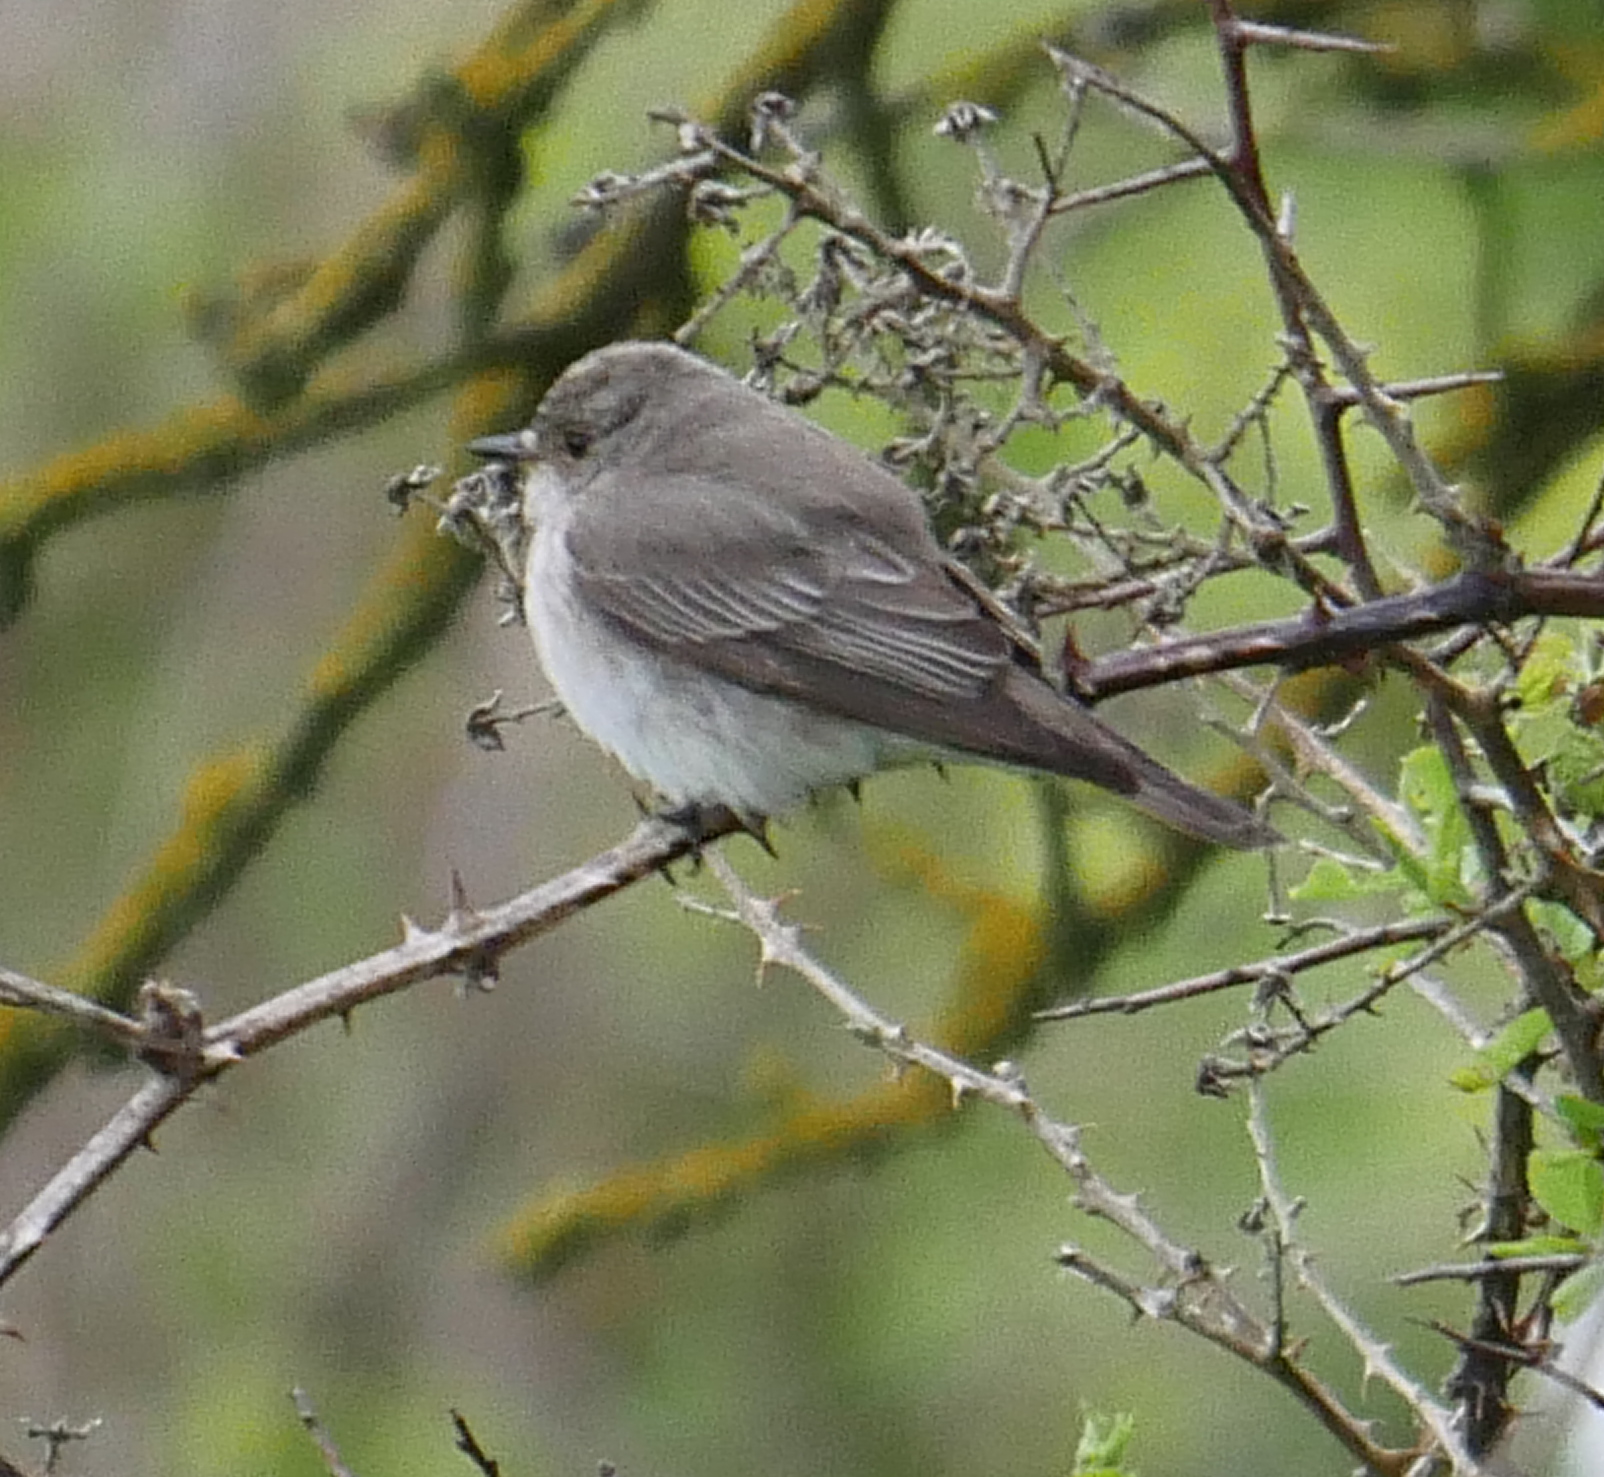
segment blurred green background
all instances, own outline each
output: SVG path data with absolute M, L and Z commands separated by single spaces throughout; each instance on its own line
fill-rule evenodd
M 509 1472 L 737 1473 L 1068 1471 L 1084 1409 L 1136 1411 L 1143 1473 L 1345 1473 L 1348 1459 L 1267 1381 L 1172 1328 L 1145 1326 L 1051 1266 L 1060 1240 L 1081 1241 L 1147 1278 L 1142 1259 L 1066 1205 L 1067 1184 L 1016 1125 L 974 1107 L 875 1156 L 757 1184 L 675 1242 L 608 1241 L 536 1284 L 506 1270 L 497 1236 L 528 1199 L 604 1181 L 616 1168 L 771 1133 L 802 1104 L 874 1091 L 885 1072 L 794 979 L 754 988 L 751 940 L 684 911 L 659 883 L 636 888 L 508 959 L 496 993 L 463 1001 L 435 982 L 277 1050 L 208 1090 L 50 1242 L 0 1298 L 25 1342 L 0 1342 L 0 1420 L 105 1420 L 66 1460 L 72 1473 L 317 1473 L 285 1392 L 303 1384 L 362 1474 L 444 1469 L 455 1405 Z M 217 354 L 188 330 L 185 305 L 247 270 L 329 252 L 399 188 L 352 115 L 370 116 L 482 44 L 496 6 L 63 0 L 0 9 L 0 425 L 0 503 L 50 459 L 229 391 Z M 1387 59 L 1257 55 L 1252 69 L 1272 186 L 1296 192 L 1300 251 L 1354 333 L 1396 377 L 1505 363 L 1509 389 L 1424 409 L 1433 443 L 1535 555 L 1567 538 L 1597 474 L 1601 360 L 1604 26 L 1591 6 L 1373 3 L 1260 7 L 1255 15 L 1398 41 Z M 453 455 L 452 405 L 440 394 L 378 425 L 209 485 L 87 519 L 42 540 L 25 609 L 0 636 L 0 962 L 55 981 L 176 824 L 196 765 L 294 721 L 306 679 L 405 532 L 379 496 L 390 472 Z M 396 940 L 399 914 L 438 918 L 452 867 L 486 903 L 577 863 L 624 834 L 635 815 L 623 777 L 566 726 L 534 722 L 489 756 L 460 737 L 464 712 L 498 686 L 518 701 L 541 691 L 525 641 L 478 588 L 438 644 L 344 733 L 313 792 L 158 967 L 218 1016 Z M 1403 994 L 1274 1082 L 1284 1172 L 1327 1276 L 1430 1381 L 1452 1358 L 1414 1319 L 1466 1317 L 1454 1289 L 1396 1294 L 1386 1275 L 1451 1256 L 1480 1168 L 1480 1103 L 1446 1086 L 1465 1050 L 1431 1011 Z M 777 828 L 778 861 L 733 842 L 740 868 L 762 889 L 792 889 L 816 951 L 916 1030 L 937 1015 L 959 976 L 988 967 L 976 927 L 1042 895 L 1044 811 L 1028 781 L 966 770 L 895 776 Z M 1202 7 L 900 0 L 871 56 L 875 87 L 910 106 L 889 160 L 914 220 L 937 220 L 995 261 L 993 228 L 972 209 L 973 159 L 929 130 L 976 62 L 1012 57 L 997 151 L 1023 176 L 1061 101 L 1032 37 L 1060 36 L 1205 127 L 1220 120 L 1219 80 Z M 1276 362 L 1274 313 L 1248 236 L 1207 184 L 1064 223 L 1048 251 L 1134 385 L 1216 437 Z M 1096 1167 L 1255 1291 L 1260 1249 L 1233 1227 L 1257 1191 L 1240 1106 L 1193 1093 L 1195 1063 L 1246 1010 L 1230 999 L 1160 1014 L 1047 1028 L 1022 1055 L 1037 1096 L 1086 1132 Z M 715 96 L 787 14 L 776 0 L 662 0 L 607 33 L 532 139 L 507 311 L 515 317 L 560 267 L 568 197 L 599 169 L 640 167 L 667 146 L 643 109 Z M 1050 990 L 1132 990 L 1270 952 L 1262 859 L 1216 858 L 1164 910 L 1134 914 L 1097 977 L 1053 959 Z M 138 1073 L 82 1054 L 26 1100 L 0 1151 L 7 1217 L 132 1090 Z M 439 352 L 452 332 L 453 233 L 426 254 L 401 311 L 348 355 L 355 374 Z M 1070 820 L 1085 898 L 1113 899 L 1139 884 L 1157 843 L 1126 814 L 1076 791 Z M 1187 695 L 1112 704 L 1114 721 L 1194 774 L 1223 760 Z M 1354 437 L 1367 515 L 1402 565 L 1435 557 L 1371 437 Z M 1094 107 L 1070 184 L 1098 183 L 1169 157 L 1151 133 Z M 1334 1385 L 1384 1421 L 1397 1413 L 1309 1306 L 1294 1305 L 1294 1327 Z M 1349 744 L 1383 785 L 1412 736 L 1406 707 L 1384 688 Z M 1280 419 L 1282 493 L 1321 497 L 1295 413 Z M 829 165 L 874 200 L 877 169 L 826 138 Z M 1454 979 L 1488 1021 L 1501 981 L 1465 968 Z M 706 340 L 735 358 L 745 320 L 735 314 Z M 1086 623 L 1088 646 L 1125 639 L 1119 622 Z M 1314 987 L 1340 997 L 1359 987 L 1357 968 Z M 1252 591 L 1209 614 L 1252 616 Z M 801 120 L 830 128 L 828 93 Z M 734 248 L 697 245 L 710 273 Z M 863 435 L 849 407 L 822 415 Z

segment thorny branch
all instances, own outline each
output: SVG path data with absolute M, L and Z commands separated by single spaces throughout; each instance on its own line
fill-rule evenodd
M 1246 984 L 1280 989 L 1295 976 L 1321 966 L 1404 942 L 1435 939 L 1449 931 L 1451 924 L 1442 918 L 1423 918 L 1385 924 L 1367 929 L 1340 929 L 1338 937 L 1317 945 L 1258 961 L 1229 966 L 1220 970 L 1124 996 L 1093 997 L 1038 1011 L 1037 1020 L 1054 1021 L 1107 1013 L 1132 1014 Z
M 46 1238 L 204 1084 L 241 1062 L 325 1020 L 346 1017 L 360 1005 L 428 979 L 454 975 L 481 987 L 494 979 L 500 954 L 553 928 L 580 911 L 644 877 L 650 877 L 703 844 L 742 828 L 735 816 L 708 817 L 700 834 L 658 817 L 646 818 L 622 844 L 506 903 L 478 912 L 458 894 L 441 928 L 429 931 L 405 919 L 403 943 L 300 985 L 187 1037 L 187 1052 L 150 1051 L 152 1036 L 128 1020 L 118 1030 L 138 1040 L 143 1054 L 160 1067 L 0 1233 L 0 1286 L 8 1280 Z
M 1181 1324 L 1283 1383 L 1369 1471 L 1400 1475 L 1431 1452 L 1473 1475 L 1514 1414 L 1505 1392 L 1516 1366 L 1548 1370 L 1515 1318 L 1521 1277 L 1574 1272 L 1582 1255 L 1491 1259 L 1421 1274 L 1474 1281 L 1480 1303 L 1448 1407 L 1428 1393 L 1323 1283 L 1297 1232 L 1298 1203 L 1280 1186 L 1268 1122 L 1265 1076 L 1411 979 L 1480 1047 L 1489 1038 L 1425 971 L 1472 942 L 1493 946 L 1523 997 L 1545 1009 L 1574 1093 L 1604 1104 L 1598 1006 L 1541 926 L 1533 905 L 1559 903 L 1604 938 L 1604 882 L 1595 864 L 1596 827 L 1556 799 L 1543 765 L 1526 759 L 1510 729 L 1509 699 L 1542 622 L 1604 618 L 1604 579 L 1586 563 L 1604 547 L 1598 496 L 1561 554 L 1527 563 L 1471 511 L 1418 443 L 1409 403 L 1485 380 L 1475 372 L 1383 383 L 1297 257 L 1294 202 L 1271 194 L 1248 89 L 1254 47 L 1353 52 L 1366 43 L 1241 21 L 1226 0 L 1211 0 L 1230 127 L 1223 147 L 1096 67 L 1049 47 L 1067 99 L 1060 137 L 1037 141 L 1039 182 L 1009 180 L 984 148 L 991 110 L 956 103 L 937 130 L 976 153 L 984 206 L 1003 227 L 1008 252 L 994 282 L 983 281 L 956 240 L 936 230 L 894 235 L 846 200 L 799 134 L 790 101 L 773 93 L 756 101 L 750 144 L 738 147 L 686 113 L 672 112 L 679 153 L 645 174 L 599 176 L 580 203 L 607 209 L 669 187 L 684 190 L 693 220 L 734 231 L 748 206 L 778 199 L 784 212 L 678 334 L 688 342 L 728 303 L 784 283 L 803 226 L 822 228 L 812 283 L 790 294 L 796 319 L 756 344 L 755 380 L 796 404 L 832 387 L 867 388 L 922 416 L 891 457 L 928 470 L 955 549 L 997 584 L 1024 624 L 1085 607 L 1136 610 L 1148 639 L 1112 656 L 1066 659 L 1065 682 L 1086 701 L 1164 683 L 1262 666 L 1282 675 L 1361 661 L 1388 668 L 1416 686 L 1470 835 L 1476 896 L 1379 925 L 1337 924 L 1334 939 L 1119 997 L 1079 1001 L 1041 1013 L 1044 1020 L 1140 1011 L 1238 986 L 1253 986 L 1255 1013 L 1286 1008 L 1291 1026 L 1256 1021 L 1232 1038 L 1246 1059 L 1209 1058 L 1198 1084 L 1209 1093 L 1247 1078 L 1249 1128 L 1264 1194 L 1252 1224 L 1265 1240 L 1276 1288 L 1268 1317 L 1249 1307 L 1221 1269 L 1169 1236 L 1132 1196 L 1118 1193 L 1088 1164 L 1077 1128 L 1049 1117 L 1008 1063 L 985 1071 L 917 1040 L 806 953 L 773 904 L 751 896 L 715 850 L 707 861 L 770 962 L 799 972 L 879 1052 L 1014 1114 L 1072 1180 L 1078 1207 L 1113 1224 L 1154 1259 L 1159 1277 L 1149 1284 L 1067 1245 L 1059 1263 L 1147 1317 Z M 1130 387 L 1065 287 L 1080 346 L 1027 313 L 1023 292 L 1049 226 L 1069 213 L 1208 176 L 1220 182 L 1263 256 L 1284 355 L 1218 443 L 1202 442 L 1188 421 Z M 438 932 L 407 925 L 405 941 L 208 1027 L 187 992 L 152 982 L 137 1020 L 0 969 L 0 1003 L 57 1014 L 136 1053 L 155 1072 L 0 1236 L 0 1284 L 205 1081 L 313 1024 L 421 980 L 450 973 L 483 984 L 506 950 L 737 826 L 733 820 L 696 837 L 652 819 L 613 852 L 483 914 L 459 897 Z M 1423 870 L 1431 860 L 1428 827 L 1340 756 L 1330 733 L 1238 675 L 1225 682 L 1253 702 L 1275 793 L 1342 827 L 1372 855 L 1344 860 L 1373 867 L 1383 833 L 1397 863 Z M 1461 567 L 1453 577 L 1389 589 L 1372 546 L 1344 429 L 1355 409 L 1380 433 Z M 1288 1334 L 1282 1297 L 1289 1272 L 1416 1417 L 1419 1450 L 1389 1450 L 1308 1371 Z M 1556 1120 L 1554 1092 L 1533 1080 L 1555 1056 L 1546 1050 L 1498 1085 L 1484 1240 L 1521 1236 L 1532 1205 L 1523 1170 L 1536 1119 Z M 1071 190 L 1063 182 L 1083 111 L 1094 94 L 1159 127 L 1185 157 L 1114 184 Z M 1139 505 L 1143 488 L 1131 451 L 1153 447 L 1214 494 L 1222 523 L 1212 541 L 1150 527 L 1114 529 L 1092 513 L 1090 494 L 1112 489 Z M 1330 505 L 1329 526 L 1294 533 L 1306 509 L 1277 506 L 1268 414 L 1287 384 L 1302 394 Z M 1248 570 L 1287 580 L 1300 594 L 1300 614 L 1203 635 L 1179 628 L 1186 600 L 1207 580 Z M 1099 455 L 1036 480 L 1009 469 L 1002 456 L 1012 431 L 1097 414 L 1114 428 Z M 1346 1002 L 1309 1011 L 1292 987 L 1309 970 L 1415 944 Z M 1039 574 L 1019 554 L 1020 534 L 1064 533 L 1097 575 L 1081 583 Z M 473 323 L 471 362 L 516 357 L 522 340 Z M 1264 447 L 1268 496 L 1251 495 L 1233 467 L 1256 436 Z M 1017 387 L 1003 415 L 977 411 L 962 387 L 987 381 Z M 851 367 L 881 338 L 897 342 L 894 371 Z M 791 363 L 787 349 L 805 329 L 821 338 L 821 366 Z M 1312 778 L 1344 797 L 1337 806 L 1314 799 Z M 1063 385 L 1081 398 L 1068 410 L 1053 395 Z
M 1451 1461 L 1453 1473 L 1476 1477 L 1485 1470 L 1466 1447 L 1453 1411 L 1436 1400 L 1397 1364 L 1386 1344 L 1373 1335 L 1337 1296 L 1317 1270 L 1313 1256 L 1303 1244 L 1295 1226 L 1302 1204 L 1290 1197 L 1280 1182 L 1267 1114 L 1267 1095 L 1262 1081 L 1250 1083 L 1248 1128 L 1259 1169 L 1272 1257 L 1290 1265 L 1300 1286 L 1308 1290 L 1363 1360 L 1366 1378 L 1379 1377 L 1405 1402 L 1434 1447 Z
M 1213 1265 L 1200 1251 L 1173 1240 L 1132 1194 L 1119 1192 L 1093 1168 L 1082 1147 L 1080 1130 L 1047 1114 L 1032 1095 L 1017 1067 L 1007 1062 L 986 1071 L 923 1042 L 878 1010 L 800 945 L 800 929 L 784 921 L 775 902 L 754 896 L 720 853 L 710 853 L 707 866 L 728 895 L 732 906 L 724 911 L 688 898 L 686 906 L 746 927 L 759 942 L 761 970 L 777 964 L 797 974 L 838 1011 L 851 1034 L 897 1064 L 932 1072 L 950 1084 L 955 1107 L 971 1096 L 1012 1113 L 1072 1179 L 1075 1205 L 1087 1215 L 1110 1222 L 1155 1259 L 1162 1281 L 1150 1285 L 1115 1269 L 1082 1248 L 1065 1245 L 1056 1255 L 1059 1265 L 1126 1302 L 1137 1317 L 1177 1323 L 1265 1372 L 1291 1391 L 1353 1456 L 1374 1473 L 1403 1475 L 1422 1453 L 1387 1449 L 1375 1442 L 1368 1423 L 1347 1410 L 1332 1392 L 1310 1373 L 1274 1327 L 1250 1309 L 1230 1286 L 1229 1272 Z M 1484 1470 L 1466 1455 L 1452 1427 L 1452 1415 L 1397 1369 L 1377 1343 L 1314 1277 L 1305 1257 L 1299 1254 L 1299 1272 L 1369 1365 L 1401 1394 L 1437 1448 L 1452 1458 L 1455 1472 L 1472 1477 Z
M 1477 518 L 1422 449 L 1406 409 L 1417 394 L 1465 387 L 1475 376 L 1442 376 L 1407 386 L 1382 384 L 1297 257 L 1293 202 L 1273 203 L 1255 133 L 1246 62 L 1254 46 L 1352 50 L 1363 44 L 1241 22 L 1225 0 L 1212 3 L 1230 122 L 1230 144 L 1219 150 L 1181 120 L 1090 65 L 1050 47 L 1068 99 L 1065 132 L 1055 152 L 1039 141 L 1040 185 L 1006 180 L 981 142 L 989 111 L 956 104 L 936 130 L 976 149 L 983 200 L 1006 230 L 1009 252 L 994 285 L 981 280 L 952 241 L 929 232 L 893 238 L 836 191 L 788 125 L 762 135 L 788 157 L 777 164 L 726 143 L 686 115 L 675 115 L 682 155 L 663 172 L 697 191 L 728 171 L 785 201 L 786 223 L 761 245 L 764 266 L 778 270 L 787 242 L 804 219 L 827 229 L 819 260 L 835 273 L 822 322 L 823 372 L 793 367 L 788 386 L 772 374 L 788 333 L 760 345 L 759 380 L 799 400 L 832 383 L 880 389 L 872 372 L 856 382 L 842 373 L 854 324 L 906 315 L 905 301 L 944 305 L 991 357 L 1013 364 L 1023 391 L 1001 424 L 977 426 L 967 448 L 949 432 L 964 419 L 956 380 L 929 371 L 940 355 L 908 333 L 909 354 L 937 388 L 940 408 L 926 437 L 907 443 L 919 455 L 947 437 L 935 484 L 969 486 L 983 467 L 1029 511 L 971 538 L 1004 577 L 1018 570 L 1001 551 L 1016 530 L 1066 533 L 1084 549 L 1103 552 L 1112 575 L 1080 583 L 1018 577 L 1008 591 L 1034 616 L 1094 606 L 1143 608 L 1159 639 L 1096 661 L 1068 660 L 1065 681 L 1088 701 L 1148 683 L 1160 668 L 1173 680 L 1266 665 L 1282 674 L 1362 660 L 1399 670 L 1419 689 L 1472 837 L 1481 883 L 1470 914 L 1411 918 L 1297 952 L 1106 1002 L 1077 1002 L 1050 1016 L 1139 1009 L 1248 982 L 1295 1017 L 1286 1029 L 1257 1024 L 1240 1033 L 1248 1059 L 1207 1061 L 1198 1086 L 1220 1092 L 1231 1077 L 1259 1078 L 1343 1023 L 1371 1012 L 1388 989 L 1409 978 L 1457 1025 L 1467 1018 L 1426 967 L 1474 939 L 1489 940 L 1528 996 L 1547 1011 L 1577 1093 L 1604 1102 L 1598 1011 L 1533 919 L 1538 901 L 1557 901 L 1604 939 L 1604 886 L 1587 829 L 1549 796 L 1542 771 L 1522 755 L 1505 717 L 1514 672 L 1466 677 L 1463 660 L 1480 646 L 1531 651 L 1536 622 L 1604 617 L 1604 579 L 1577 561 L 1597 549 L 1597 498 L 1566 552 L 1529 568 L 1506 544 L 1500 529 Z M 1282 325 L 1285 359 L 1217 447 L 1204 447 L 1187 426 L 1125 385 L 1083 322 L 1084 354 L 1032 323 L 1020 306 L 1024 269 L 1048 220 L 1080 205 L 1174 183 L 1207 172 L 1220 180 L 1262 252 Z M 1380 433 L 1462 567 L 1452 579 L 1388 591 L 1371 549 L 1343 422 L 1357 408 Z M 1225 521 L 1213 548 L 1107 531 L 1065 486 L 1120 486 L 1114 469 L 1133 431 L 1215 492 Z M 1329 527 L 1292 536 L 1288 516 L 1249 496 L 1227 467 L 1252 427 L 1265 433 L 1268 485 L 1276 483 L 1265 417 L 1286 378 L 1302 390 L 1332 512 Z M 1096 91 L 1158 126 L 1190 156 L 1124 184 L 1071 195 L 1060 184 L 1085 98 Z M 1058 421 L 1043 392 L 1068 383 L 1117 427 L 1104 458 L 1036 486 L 991 459 L 1017 424 Z M 1295 715 L 1278 715 L 1301 775 L 1277 772 L 1276 793 L 1359 831 L 1306 792 L 1299 780 L 1315 773 L 1336 784 L 1424 871 L 1442 864 L 1418 818 L 1380 793 Z M 1459 1416 L 1429 1401 L 1335 1305 L 1331 1309 L 1373 1367 L 1415 1404 L 1436 1445 L 1467 1472 L 1508 1427 L 1498 1370 L 1458 1380 Z M 1178 633 L 1175 610 L 1204 578 L 1256 566 L 1292 580 L 1309 599 L 1300 616 L 1206 634 Z M 1524 1076 L 1498 1088 L 1493 1182 L 1505 1185 L 1500 1235 L 1519 1235 L 1527 1193 L 1520 1177 L 1534 1108 L 1554 1118 L 1551 1096 Z M 1413 960 L 1390 967 L 1345 1003 L 1305 1016 L 1289 989 L 1300 971 L 1410 939 L 1427 943 Z M 1520 1274 L 1482 1281 L 1483 1326 L 1506 1325 Z M 842 263 L 863 304 L 839 312 Z M 1277 704 L 1259 693 L 1265 730 L 1277 729 Z M 1335 578 L 1315 561 L 1333 554 L 1346 572 Z M 1267 1185 L 1271 1174 L 1267 1134 L 1260 1148 Z M 782 100 L 768 100 L 768 113 L 789 118 Z M 1433 652 L 1420 645 L 1432 635 L 1450 636 Z

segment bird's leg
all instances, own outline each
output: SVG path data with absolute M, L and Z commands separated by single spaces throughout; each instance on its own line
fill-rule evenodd
M 677 812 L 653 807 L 644 800 L 638 792 L 632 791 L 631 796 L 640 817 L 660 819 L 685 829 L 685 822 Z M 677 881 L 668 862 L 663 862 L 655 870 L 670 887 L 677 887 Z M 693 848 L 693 861 L 699 861 L 699 850 Z
M 749 835 L 772 857 L 777 855 L 768 834 L 766 817 L 757 814 L 738 811 L 724 805 L 699 802 L 690 802 L 679 805 L 661 808 L 653 812 L 657 818 L 677 827 L 693 836 L 691 855 L 699 862 L 702 848 L 706 843 L 728 833 L 731 821 L 743 832 Z

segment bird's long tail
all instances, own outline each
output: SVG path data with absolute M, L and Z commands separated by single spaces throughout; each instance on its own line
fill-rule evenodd
M 1192 785 L 1113 730 L 1085 707 L 1059 694 L 1036 676 L 1023 673 L 1007 688 L 1026 729 L 1033 730 L 1021 748 L 1029 748 L 1026 764 L 1094 782 L 1118 794 L 1155 819 L 1200 839 L 1244 850 L 1267 847 L 1284 840 L 1277 831 L 1238 803 Z

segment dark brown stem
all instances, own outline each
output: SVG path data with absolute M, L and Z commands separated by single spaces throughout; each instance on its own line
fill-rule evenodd
M 1282 320 L 1292 368 L 1307 401 L 1332 500 L 1337 552 L 1352 572 L 1356 588 L 1365 599 L 1378 598 L 1383 592 L 1365 541 L 1341 432 L 1344 398 L 1333 395 L 1308 328 L 1296 279 L 1286 271 L 1283 256 L 1266 249 L 1265 257 Z M 1226 163 L 1239 184 L 1238 199 L 1252 223 L 1258 224 L 1261 246 L 1270 240 L 1261 227 L 1275 216 L 1264 175 L 1250 103 L 1245 57 L 1251 40 L 1227 0 L 1212 0 L 1211 4 L 1234 142 Z
M 1523 906 L 1507 910 L 1489 924 L 1490 934 L 1500 940 L 1530 999 L 1546 1011 L 1571 1069 L 1577 1091 L 1593 1103 L 1604 1103 L 1604 1056 L 1600 1055 L 1596 1017 L 1563 962 L 1549 954 Z M 1429 727 L 1447 763 L 1487 879 L 1486 902 L 1496 908 L 1516 891 L 1509 879 L 1509 856 L 1490 809 L 1477 793 L 1474 770 L 1448 701 L 1439 690 L 1427 693 L 1426 711 Z
M 1293 671 L 1338 664 L 1423 637 L 1465 626 L 1507 625 L 1526 616 L 1565 616 L 1604 619 L 1604 578 L 1569 571 L 1529 570 L 1505 574 L 1469 572 L 1420 591 L 1333 610 L 1312 610 L 1303 616 L 1245 626 L 1103 656 L 1075 673 L 1076 690 L 1088 701 L 1184 678 L 1256 665 L 1270 665 Z
M 1518 1341 L 1515 1325 L 1521 1274 L 1508 1270 L 1492 1273 L 1478 1281 L 1476 1308 L 1470 1332 L 1474 1341 L 1463 1346 L 1460 1363 L 1445 1383 L 1445 1393 L 1460 1404 L 1467 1446 L 1474 1456 L 1488 1454 L 1506 1430 L 1513 1413 L 1507 1390 L 1518 1365 L 1505 1354 L 1493 1353 L 1488 1344 L 1507 1346 Z M 1497 1092 L 1492 1154 L 1482 1239 L 1489 1243 L 1519 1241 L 1526 1230 L 1527 1192 L 1526 1163 L 1534 1145 L 1532 1107 L 1518 1094 L 1500 1086 Z M 1528 1078 L 1534 1063 L 1526 1063 L 1518 1070 Z

